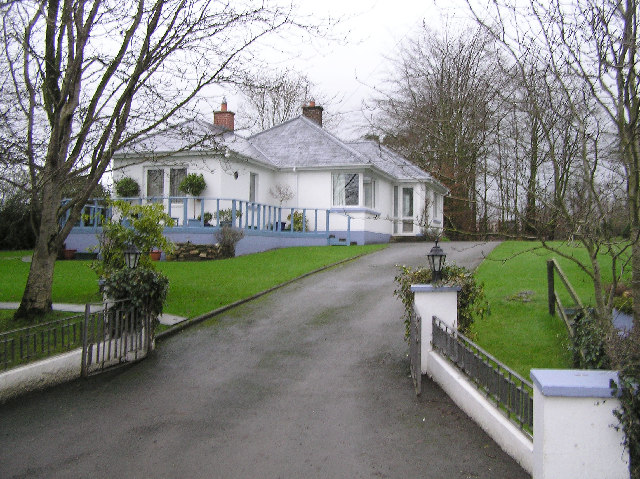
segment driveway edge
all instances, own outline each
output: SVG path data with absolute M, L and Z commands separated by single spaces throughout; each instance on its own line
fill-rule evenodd
M 372 252 L 361 253 L 353 257 L 342 260 L 322 267 L 277 285 L 248 297 L 229 304 L 216 309 L 199 316 L 181 322 L 155 335 L 156 341 L 161 341 L 170 337 L 182 331 L 187 328 L 200 323 L 215 316 L 246 303 L 252 301 L 281 288 L 312 275 L 358 259 L 369 254 L 374 253 L 381 250 L 377 250 Z

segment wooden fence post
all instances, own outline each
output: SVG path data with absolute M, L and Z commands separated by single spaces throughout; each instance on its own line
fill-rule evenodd
M 554 260 L 547 260 L 547 270 L 548 292 L 548 302 L 549 314 L 555 315 L 555 298 L 554 275 Z

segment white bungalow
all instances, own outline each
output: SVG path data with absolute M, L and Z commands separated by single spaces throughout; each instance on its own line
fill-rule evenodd
M 219 227 L 220 211 L 232 210 L 233 226 L 245 228 L 245 237 L 237 247 L 238 254 L 286 246 L 314 244 L 363 244 L 388 242 L 392 236 L 420 236 L 427 230 L 441 230 L 443 222 L 443 198 L 449 191 L 430 175 L 375 141 L 344 142 L 322 128 L 322 107 L 312 103 L 304 107 L 301 116 L 247 138 L 234 133 L 234 112 L 228 112 L 226 102 L 214 115 L 214 125 L 201 121 L 194 121 L 171 130 L 150 135 L 135 145 L 115 154 L 113 163 L 114 181 L 127 176 L 137 181 L 141 188 L 141 201 L 163 201 L 168 212 L 176 220 L 177 226 L 166 231 L 173 241 L 212 242 L 213 236 L 204 221 L 207 212 L 214 216 L 210 226 Z M 185 197 L 178 187 L 183 178 L 189 173 L 202 173 L 207 187 L 198 198 Z

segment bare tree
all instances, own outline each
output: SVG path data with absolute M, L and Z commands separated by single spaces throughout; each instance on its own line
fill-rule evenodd
M 325 97 L 309 79 L 306 75 L 292 70 L 274 71 L 262 71 L 255 73 L 244 81 L 238 88 L 246 101 L 242 117 L 246 119 L 246 124 L 239 124 L 240 128 L 246 128 L 252 133 L 257 133 L 282 123 L 300 115 L 302 106 L 312 100 L 326 108 L 332 100 Z M 328 112 L 323 117 L 323 126 L 330 126 L 336 119 Z
M 12 162 L 27 175 L 32 208 L 39 214 L 38 234 L 29 276 L 17 316 L 31 316 L 51 308 L 51 289 L 56 255 L 117 150 L 134 142 L 143 135 L 182 115 L 189 116 L 195 100 L 210 85 L 227 81 L 248 68 L 252 46 L 266 36 L 290 26 L 301 26 L 294 18 L 291 8 L 283 9 L 266 1 L 190 0 L 24 0 L 3 5 L 3 90 L 0 102 L 11 120 L 0 124 L 3 142 L 16 145 Z M 75 195 L 62 205 L 62 186 L 72 178 L 79 179 Z
M 539 138 L 545 145 L 546 163 L 552 170 L 540 172 L 540 178 L 550 186 L 539 193 L 553 192 L 550 200 L 542 194 L 535 195 L 546 213 L 546 228 L 555 229 L 561 223 L 565 235 L 581 242 L 590 255 L 587 263 L 570 256 L 593 280 L 596 312 L 603 322 L 610 322 L 613 293 L 617 282 L 628 265 L 630 248 L 635 322 L 640 321 L 640 176 L 640 151 L 638 141 L 638 117 L 640 102 L 636 52 L 637 47 L 638 5 L 635 0 L 575 0 L 571 2 L 545 2 L 530 0 L 525 8 L 511 0 L 493 0 L 482 10 L 467 2 L 477 21 L 507 52 L 517 71 L 524 89 L 534 101 L 533 105 L 540 132 Z M 631 238 L 626 242 L 609 226 L 619 204 L 618 193 L 626 190 L 626 202 Z M 542 96 L 528 80 L 527 68 L 532 58 L 545 68 Z M 613 288 L 605 288 L 598 258 L 602 254 L 608 254 L 612 260 Z M 622 179 L 616 173 L 620 164 L 623 170 Z
M 480 165 L 487 151 L 488 138 L 494 126 L 494 99 L 499 88 L 500 77 L 496 76 L 495 61 L 491 47 L 492 40 L 479 31 L 458 37 L 439 36 L 425 29 L 418 38 L 411 39 L 405 44 L 393 66 L 386 95 L 376 100 L 374 105 L 383 113 L 377 118 L 375 126 L 384 136 L 383 143 L 400 152 L 416 164 L 433 174 L 449 188 L 451 193 L 445 204 L 445 216 L 450 234 L 476 232 L 478 198 L 476 192 Z

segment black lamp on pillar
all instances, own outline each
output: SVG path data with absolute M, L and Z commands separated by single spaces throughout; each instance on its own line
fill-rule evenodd
M 124 257 L 126 265 L 133 270 L 137 267 L 141 254 L 139 250 L 134 246 L 130 246 L 127 250 L 124 251 Z
M 445 263 L 446 255 L 442 249 L 438 245 L 438 241 L 436 238 L 435 244 L 427 255 L 428 260 L 432 273 L 432 278 L 434 283 L 442 279 L 442 269 Z

